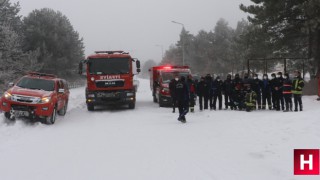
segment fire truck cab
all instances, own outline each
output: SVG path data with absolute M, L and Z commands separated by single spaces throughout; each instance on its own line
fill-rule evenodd
M 172 99 L 170 94 L 169 85 L 170 81 L 176 77 L 174 76 L 182 77 L 180 76 L 185 76 L 187 79 L 187 76 L 191 75 L 190 67 L 186 66 L 169 66 L 165 65 L 167 66 L 156 66 L 149 69 L 150 75 L 150 87 L 152 91 L 153 99 L 154 102 L 158 102 L 160 107 L 167 106 L 171 106 L 172 104 Z
M 79 67 L 79 74 L 83 74 L 83 65 L 85 65 L 86 69 L 85 73 L 87 81 L 87 85 L 85 94 L 86 96 L 86 102 L 88 111 L 93 111 L 96 105 L 111 105 L 120 104 L 128 105 L 130 109 L 135 109 L 136 95 L 134 84 L 133 62 L 137 63 L 136 64 L 136 70 L 139 74 L 140 70 L 140 61 L 132 58 L 129 54 L 122 51 L 96 51 L 95 54 L 88 56 L 86 60 L 80 62 Z

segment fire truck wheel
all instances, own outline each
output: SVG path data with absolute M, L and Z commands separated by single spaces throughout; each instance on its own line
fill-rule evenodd
M 87 104 L 87 110 L 90 111 L 94 111 L 94 105 L 91 105 Z
M 133 103 L 129 103 L 129 109 L 135 109 L 135 102 L 131 102 Z
M 48 117 L 44 118 L 44 123 L 50 125 L 55 123 L 57 113 L 56 106 L 53 110 L 52 115 Z
M 153 102 L 157 103 L 158 102 L 156 96 L 154 94 L 153 98 Z
M 61 116 L 65 116 L 66 112 L 67 112 L 68 102 L 66 102 L 66 103 L 62 109 L 58 111 L 58 114 Z
M 164 105 L 161 99 L 161 97 L 159 97 L 159 107 L 164 107 Z

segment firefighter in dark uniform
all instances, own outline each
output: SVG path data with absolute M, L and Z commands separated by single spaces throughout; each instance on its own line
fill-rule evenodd
M 281 109 L 284 110 L 284 103 L 283 88 L 283 84 L 284 78 L 283 80 L 282 72 L 278 72 L 277 75 L 277 79 L 279 83 L 280 87 L 279 85 L 279 89 L 277 93 L 278 93 L 279 103 L 279 108 L 281 104 Z
M 175 113 L 176 101 L 177 101 L 176 98 L 175 89 L 176 85 L 179 80 L 179 77 L 178 76 L 174 76 L 176 77 L 170 81 L 169 85 L 169 89 L 172 100 L 173 113 Z
M 298 110 L 298 104 L 300 108 L 300 112 L 301 111 L 303 110 L 302 99 L 302 91 L 304 86 L 304 82 L 301 76 L 301 73 L 298 71 L 295 72 L 295 77 L 292 84 L 292 93 L 294 97 L 294 100 L 295 110 L 293 111 L 297 112 Z
M 275 90 L 278 83 L 278 81 L 274 72 L 273 74 L 272 72 L 271 77 L 270 83 L 271 87 L 272 99 L 272 104 L 273 108 L 271 109 L 276 110 L 277 108 L 277 97 L 276 90 Z
M 204 104 L 204 99 L 209 96 L 209 91 L 207 83 L 205 82 L 205 78 L 203 77 L 201 77 L 200 80 L 197 85 L 197 91 L 196 91 L 198 96 L 199 102 L 199 107 L 201 112 L 203 109 L 203 105 L 204 105 L 204 107 L 208 108 L 208 103 L 207 106 L 205 105 Z
M 234 103 L 233 102 L 232 96 L 234 87 L 233 86 L 233 82 L 231 78 L 231 74 L 228 74 L 226 79 L 223 84 L 223 91 L 225 99 L 225 109 L 228 109 L 229 105 Z M 232 109 L 233 109 L 232 105 L 231 108 Z
M 268 105 L 269 110 L 272 110 L 271 97 L 271 84 L 268 78 L 268 75 L 266 74 L 264 74 L 263 77 L 261 89 L 262 91 L 262 109 L 266 109 L 266 102 Z
M 216 110 L 216 104 L 218 99 L 219 103 L 219 110 L 223 109 L 222 108 L 222 89 L 223 83 L 219 76 L 218 75 L 214 81 L 213 82 L 213 86 L 212 84 L 213 90 L 213 105 L 212 105 L 214 110 Z
M 190 94 L 189 103 L 190 112 L 194 112 L 195 101 L 196 93 L 196 86 L 194 81 L 193 80 L 191 75 L 189 75 L 187 80 L 187 84 L 189 89 Z
M 205 91 L 208 91 L 208 94 L 204 94 L 204 109 L 208 109 L 208 104 L 210 105 L 210 109 L 211 107 L 213 98 L 212 85 L 212 78 L 210 74 L 207 74 L 205 77 L 205 82 L 207 90 Z
M 252 86 L 252 79 L 250 78 L 249 77 L 248 73 L 245 73 L 244 76 L 243 81 L 242 79 L 243 89 L 245 92 L 247 90 L 247 86 L 253 87 Z
M 239 75 L 240 74 L 236 74 L 234 79 L 233 82 L 234 87 L 233 91 L 234 93 L 232 95 L 233 103 L 232 101 L 233 109 L 237 109 L 237 105 L 241 104 L 243 95 L 243 84 L 242 80 Z M 240 110 L 242 109 L 241 106 L 238 106 Z
M 287 73 L 284 74 L 283 87 L 283 94 L 285 102 L 285 106 L 287 108 L 283 111 L 286 112 L 292 111 L 292 82 L 289 77 L 289 74 Z
M 179 111 L 179 115 L 178 120 L 184 123 L 186 122 L 186 120 L 185 116 L 188 112 L 189 106 L 189 89 L 184 76 L 181 76 L 181 77 L 177 84 L 176 83 L 176 88 L 175 93 L 176 91 L 176 97 Z
M 252 83 L 252 88 L 251 88 L 256 94 L 256 100 L 259 111 L 260 110 L 262 106 L 261 105 L 261 95 L 262 81 L 259 79 L 257 74 L 254 74 L 254 75 Z

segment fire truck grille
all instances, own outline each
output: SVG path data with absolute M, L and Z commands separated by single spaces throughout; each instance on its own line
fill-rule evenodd
M 124 82 L 122 79 L 121 81 L 119 80 L 117 81 L 98 81 L 96 82 L 96 86 L 99 88 L 114 87 L 122 87 L 124 86 Z

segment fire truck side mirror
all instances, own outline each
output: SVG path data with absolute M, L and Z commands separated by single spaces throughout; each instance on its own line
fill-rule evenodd
M 141 71 L 140 66 L 140 62 L 141 61 L 137 60 L 136 61 L 137 72 L 140 73 Z

